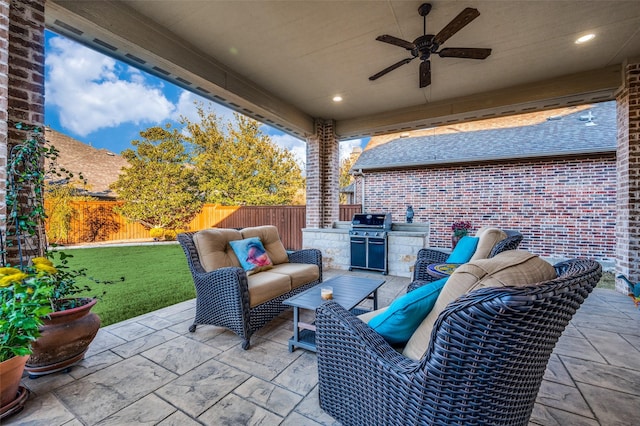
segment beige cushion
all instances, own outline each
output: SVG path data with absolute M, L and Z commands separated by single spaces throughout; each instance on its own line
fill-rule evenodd
M 274 273 L 270 270 L 254 274 L 248 277 L 248 284 L 250 300 L 250 307 L 254 307 L 260 304 L 270 300 L 291 290 L 291 281 L 289 276 L 282 274 Z
M 360 315 L 358 315 L 358 318 L 362 321 L 366 323 L 367 323 L 374 317 L 382 313 L 388 309 L 388 306 L 386 307 L 375 310 L 370 311 Z
M 409 358 L 417 360 L 422 357 L 428 346 L 435 321 L 448 304 L 462 295 L 478 288 L 512 286 L 518 287 L 534 284 L 556 278 L 556 272 L 552 265 L 533 254 L 520 250 L 510 250 L 499 254 L 492 258 L 472 261 L 457 268 L 447 282 L 440 294 L 433 309 L 421 324 L 406 345 L 403 354 Z
M 313 264 L 289 263 L 284 263 L 282 264 L 276 265 L 268 272 L 288 275 L 291 279 L 291 287 L 292 289 L 319 279 L 319 269 L 317 265 Z
M 231 229 L 218 229 L 214 228 L 200 231 L 193 235 L 193 240 L 199 256 L 201 264 L 205 271 L 209 272 L 224 267 L 241 266 L 236 256 L 228 242 L 234 240 L 239 240 L 243 239 L 242 235 L 239 231 Z
M 274 265 L 289 262 L 288 256 L 284 247 L 279 237 L 278 231 L 276 227 L 271 225 L 266 225 L 257 227 L 245 228 L 240 231 L 243 238 L 259 237 L 266 250 L 269 257 Z
M 497 228 L 481 228 L 477 234 L 476 234 L 479 238 L 478 244 L 475 252 L 470 261 L 473 261 L 481 259 L 486 259 L 490 254 L 494 246 L 500 241 L 501 241 L 507 237 L 507 234 L 503 231 Z

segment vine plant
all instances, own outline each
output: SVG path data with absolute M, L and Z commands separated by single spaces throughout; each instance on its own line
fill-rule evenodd
M 15 128 L 26 132 L 28 136 L 22 143 L 14 146 L 10 151 L 7 165 L 6 204 L 7 208 L 6 231 L 6 246 L 2 249 L 3 264 L 6 264 L 5 254 L 9 257 L 9 261 L 17 266 L 23 267 L 34 256 L 44 256 L 47 244 L 44 228 L 44 222 L 47 217 L 44 206 L 45 179 L 48 177 L 65 183 L 70 181 L 75 177 L 72 172 L 62 167 L 58 167 L 56 161 L 59 156 L 59 151 L 53 146 L 49 146 L 45 143 L 42 128 L 16 123 Z M 15 258 L 9 252 L 8 248 L 15 246 L 17 250 Z M 84 182 L 84 177 L 80 173 L 79 179 Z

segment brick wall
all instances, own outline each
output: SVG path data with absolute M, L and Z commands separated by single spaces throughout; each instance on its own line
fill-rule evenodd
M 407 205 L 412 205 L 415 213 L 414 222 L 431 222 L 430 242 L 432 246 L 451 247 L 450 223 L 460 220 L 471 220 L 474 231 L 482 226 L 493 225 L 507 229 L 518 229 L 525 237 L 520 247 L 545 257 L 558 258 L 588 257 L 612 263 L 615 255 L 616 185 L 616 162 L 614 153 L 593 158 L 543 160 L 473 165 L 462 165 L 365 173 L 365 211 L 390 211 L 395 222 L 404 222 Z M 355 193 L 360 197 L 360 187 Z
M 616 252 L 616 272 L 626 275 L 633 282 L 640 282 L 640 194 L 638 190 L 640 182 L 640 63 L 626 63 L 623 68 L 623 85 L 617 96 L 617 146 L 618 158 L 617 165 L 618 181 L 616 235 L 617 239 Z M 616 288 L 623 292 L 627 292 L 627 284 L 617 279 Z
M 14 129 L 14 124 L 20 122 L 36 126 L 43 127 L 44 123 L 44 8 L 45 0 L 13 0 L 9 2 L 8 16 L 6 7 L 7 1 L 0 0 L 0 32 L 5 25 L 8 17 L 8 37 L 2 37 L 4 44 L 8 38 L 7 75 L 8 85 L 5 93 L 7 101 L 7 106 L 1 110 L 6 111 L 7 139 L 2 145 L 5 150 L 5 161 L 12 146 L 19 144 L 25 139 L 25 132 Z M 36 239 L 28 242 L 28 247 L 24 248 L 24 255 L 29 256 L 41 253 L 44 244 L 43 240 Z M 8 247 L 8 259 L 10 263 L 17 264 L 17 247 Z M 0 52 L 6 52 L 6 48 L 0 47 Z M 2 84 L 0 76 L 0 90 L 3 90 Z
M 6 204 L 5 200 L 6 194 L 6 188 L 5 184 L 6 180 L 7 148 L 8 140 L 7 112 L 8 104 L 8 79 L 9 31 L 9 0 L 0 0 L 0 232 L 4 232 L 6 212 Z

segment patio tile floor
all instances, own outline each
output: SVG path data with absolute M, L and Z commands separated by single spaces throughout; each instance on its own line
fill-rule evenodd
M 290 354 L 286 345 L 292 329 L 292 313 L 288 310 L 254 335 L 250 351 L 242 351 L 239 337 L 225 329 L 200 325 L 195 333 L 187 332 L 193 318 L 195 301 L 191 300 L 101 329 L 83 361 L 66 373 L 57 373 L 32 380 L 25 376 L 22 383 L 31 390 L 31 395 L 23 411 L 2 421 L 6 425 L 122 425 L 129 424 L 168 425 L 331 425 L 337 423 L 318 406 L 316 354 L 299 349 Z M 628 297 L 610 290 L 596 289 L 578 312 L 558 343 L 552 356 L 530 421 L 530 425 L 636 425 L 640 414 L 640 313 Z M 399 294 L 403 294 L 410 279 L 388 276 L 380 294 L 380 306 L 385 306 Z M 324 279 L 341 274 L 380 277 L 378 273 L 326 270 Z

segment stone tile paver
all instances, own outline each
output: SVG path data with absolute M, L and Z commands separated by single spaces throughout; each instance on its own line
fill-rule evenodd
M 177 374 L 183 374 L 202 364 L 204 362 L 220 354 L 221 351 L 209 346 L 181 336 L 158 345 L 146 351 L 142 352 L 142 356 L 151 360 L 169 370 Z
M 289 354 L 287 344 L 292 332 L 292 313 L 287 310 L 252 337 L 249 351 L 241 350 L 241 338 L 224 328 L 202 325 L 193 334 L 187 330 L 193 321 L 195 301 L 191 300 L 103 328 L 99 332 L 82 362 L 67 372 L 59 372 L 33 380 L 24 377 L 23 384 L 33 390 L 23 412 L 3 420 L 1 425 L 72 426 L 103 424 L 213 425 L 230 424 L 333 425 L 338 423 L 318 406 L 316 354 L 299 349 Z M 627 296 L 612 291 L 595 289 L 565 331 L 550 360 L 529 425 L 561 426 L 636 425 L 640 412 L 640 315 Z M 394 297 L 405 292 L 409 279 L 388 276 L 380 294 L 380 306 L 388 305 Z M 325 277 L 347 274 L 380 278 L 380 274 L 364 272 L 327 271 Z M 304 313 L 312 319 L 313 311 Z
M 275 413 L 283 417 L 287 416 L 300 401 L 303 396 L 274 384 L 255 377 L 252 377 L 234 390 L 234 393 L 241 397 Z
M 277 425 L 282 421 L 281 417 L 261 407 L 234 394 L 230 394 L 197 418 L 206 425 L 225 426 L 241 425 L 246 426 L 265 425 Z
M 156 394 L 191 416 L 197 417 L 251 377 L 250 375 L 218 361 L 211 359 L 175 380 L 157 390 Z
M 89 424 L 93 424 L 114 414 L 176 378 L 177 375 L 142 357 L 137 355 L 133 357 L 82 378 L 55 391 L 55 395 L 82 421 Z

